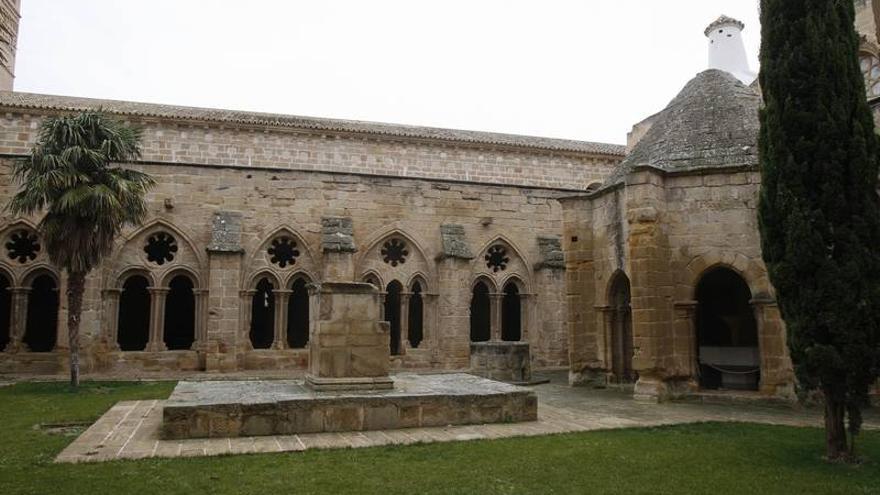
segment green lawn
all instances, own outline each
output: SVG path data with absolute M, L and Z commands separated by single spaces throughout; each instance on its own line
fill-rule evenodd
M 731 493 L 753 495 L 772 493 L 880 493 L 880 432 L 867 432 L 861 439 L 861 451 L 873 461 L 857 467 L 827 465 L 821 461 L 823 435 L 821 430 L 735 424 L 709 424 L 662 428 L 625 430 L 531 438 L 351 450 L 191 459 L 151 460 L 79 465 L 53 465 L 52 460 L 74 436 L 42 431 L 35 424 L 93 421 L 118 400 L 164 398 L 172 389 L 174 383 L 86 383 L 79 394 L 70 393 L 62 383 L 28 383 L 0 389 L 0 494 L 175 494 L 191 494 L 376 493 L 387 494 L 450 493 L 689 493 Z

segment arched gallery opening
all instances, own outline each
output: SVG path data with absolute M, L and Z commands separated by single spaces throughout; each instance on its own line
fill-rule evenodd
M 757 323 L 750 303 L 751 292 L 747 284 L 740 275 L 728 268 L 716 268 L 705 274 L 698 284 L 696 292 L 697 307 L 696 316 L 696 326 L 698 345 L 698 357 L 701 387 L 708 389 L 758 390 L 760 378 L 760 356 L 758 342 Z
M 195 340 L 195 298 L 193 290 L 194 285 L 191 279 L 185 275 L 178 275 L 172 279 L 169 285 L 169 291 L 166 297 L 164 321 L 164 342 L 168 350 L 190 350 Z
M 11 338 L 11 291 L 10 293 L 11 284 L 9 278 L 0 273 L 0 352 L 4 351 L 10 342 Z
M 122 351 L 142 351 L 146 349 L 149 337 L 151 298 L 148 290 L 149 282 L 144 276 L 135 275 L 128 278 L 124 283 L 119 302 L 117 333 L 117 343 Z
M 390 347 L 391 355 L 399 355 L 401 350 L 400 348 L 401 332 L 401 302 L 402 284 L 395 280 L 388 284 L 385 297 L 385 320 L 390 324 Z
M 48 275 L 40 275 L 33 280 L 28 297 L 28 306 L 25 331 L 23 341 L 31 352 L 51 352 L 56 345 L 58 316 L 59 296 L 55 279 Z
M 520 341 L 522 337 L 522 307 L 519 289 L 515 283 L 510 282 L 505 285 L 503 292 L 502 301 L 501 326 L 502 340 L 513 342 Z
M 272 282 L 266 277 L 260 279 L 256 286 L 256 290 L 252 298 L 251 317 L 251 322 L 249 336 L 253 349 L 270 349 L 274 341 L 275 302 L 274 288 Z
M 491 336 L 490 303 L 489 287 L 483 282 L 479 282 L 474 285 L 470 308 L 470 338 L 472 342 L 486 342 L 490 340 Z
M 610 327 L 608 332 L 611 361 L 611 370 L 616 381 L 623 383 L 630 383 L 635 381 L 637 377 L 633 369 L 633 354 L 634 348 L 633 343 L 631 301 L 631 287 L 627 276 L 620 271 L 613 279 L 609 291 L 610 316 L 607 322 Z
M 292 292 L 288 301 L 288 317 L 286 330 L 288 347 L 297 349 L 307 347 L 309 336 L 309 297 L 306 280 L 299 278 L 293 283 L 291 288 Z
M 412 286 L 409 302 L 408 315 L 408 334 L 407 338 L 412 348 L 418 348 L 423 339 L 423 326 L 424 306 L 422 294 L 422 286 L 417 280 Z

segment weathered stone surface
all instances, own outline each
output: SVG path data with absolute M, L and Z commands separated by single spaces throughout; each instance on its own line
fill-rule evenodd
M 565 269 L 565 265 L 564 254 L 562 248 L 561 237 L 538 237 L 538 245 L 542 260 L 536 265 L 536 269 Z
M 229 381 L 179 382 L 163 410 L 162 436 L 169 439 L 280 435 L 285 434 L 343 431 L 355 431 L 497 422 L 533 421 L 537 419 L 537 400 L 533 391 L 466 374 L 414 375 L 395 375 L 396 388 L 389 390 L 331 392 L 316 392 L 301 381 Z
M 490 379 L 513 383 L 528 383 L 531 379 L 531 369 L 530 346 L 527 342 L 480 342 L 471 344 L 470 361 L 471 365 L 470 372 Z
M 353 236 L 354 232 L 353 227 L 353 222 L 351 218 L 333 217 L 322 217 L 321 222 L 322 230 L 321 245 L 324 252 L 357 252 Z
M 442 253 L 442 257 L 449 258 L 456 258 L 468 260 L 475 258 L 467 243 L 465 228 L 461 225 L 448 224 L 440 226 L 441 240 L 443 249 Z
M 221 253 L 225 252 L 234 253 L 242 253 L 243 249 L 241 243 L 242 219 L 243 215 L 239 212 L 220 211 L 215 213 L 212 224 L 211 239 L 210 243 L 207 247 L 207 251 Z

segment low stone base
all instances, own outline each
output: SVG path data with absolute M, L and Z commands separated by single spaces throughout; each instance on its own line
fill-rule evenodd
M 305 380 L 305 385 L 310 389 L 319 392 L 367 391 L 372 390 L 391 390 L 394 386 L 394 382 L 389 376 L 381 377 L 341 378 L 323 378 L 310 375 L 306 375 Z
M 303 381 L 256 381 L 180 382 L 165 405 L 163 412 L 162 438 L 170 439 L 281 435 L 304 433 L 379 430 L 436 426 L 535 421 L 537 417 L 537 398 L 533 391 L 465 374 L 411 375 L 406 374 L 394 376 L 395 389 L 381 391 L 317 392 L 306 387 Z
M 527 342 L 479 342 L 470 344 L 470 364 L 472 373 L 487 378 L 517 384 L 529 384 L 531 380 L 530 347 Z

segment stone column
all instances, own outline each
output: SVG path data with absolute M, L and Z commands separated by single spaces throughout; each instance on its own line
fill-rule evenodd
M 690 376 L 693 382 L 694 387 L 698 388 L 699 375 L 698 348 L 698 342 L 696 332 L 696 312 L 699 302 L 692 300 L 678 301 L 674 303 L 673 339 L 674 355 L 674 366 L 680 374 Z
M 490 341 L 498 342 L 502 341 L 502 305 L 503 293 L 490 293 Z
M 26 326 L 28 299 L 31 288 L 27 287 L 10 287 L 11 296 L 11 302 L 10 341 L 6 350 L 8 352 L 27 352 L 27 347 L 23 342 Z
M 530 330 L 533 324 L 532 317 L 536 312 L 533 307 L 537 304 L 537 295 L 530 293 L 520 294 L 521 322 L 521 331 L 520 342 L 529 342 Z
M 150 352 L 160 352 L 168 350 L 165 345 L 163 332 L 164 328 L 165 302 L 170 289 L 162 287 L 148 287 L 151 297 L 151 309 L 149 339 L 146 350 Z
M 668 368 L 672 360 L 672 340 L 668 335 L 673 319 L 674 284 L 670 267 L 671 253 L 667 237 L 666 190 L 662 173 L 651 169 L 638 169 L 627 177 L 625 190 L 626 218 L 629 226 L 627 247 L 630 264 L 631 297 L 634 358 L 632 367 L 640 375 L 634 391 L 634 399 L 655 402 L 669 398 L 672 391 L 667 380 L 678 377 Z
M 204 347 L 207 341 L 206 320 L 207 313 L 206 309 L 209 289 L 193 289 L 193 293 L 195 305 L 194 317 L 195 331 L 195 340 L 192 349 L 199 351 L 204 351 Z
M 379 291 L 379 302 L 380 306 L 379 310 L 380 314 L 380 321 L 386 321 L 385 309 L 386 297 L 387 293 L 380 288 Z
M 409 292 L 400 292 L 400 341 L 398 347 L 401 355 L 405 354 L 405 350 L 411 347 L 409 339 L 409 304 L 411 293 Z
M 239 291 L 240 301 L 239 307 L 240 311 L 239 321 L 241 322 L 240 334 L 238 340 L 240 349 L 246 351 L 252 351 L 253 347 L 250 338 L 250 332 L 252 313 L 253 296 L 258 292 L 254 289 L 244 290 Z
M 753 309 L 757 325 L 760 359 L 760 377 L 759 388 L 762 393 L 787 398 L 794 400 L 796 396 L 794 389 L 794 374 L 786 338 L 785 328 L 776 301 L 768 297 L 758 298 L 750 301 Z
M 275 298 L 274 333 L 273 349 L 279 350 L 287 348 L 287 342 L 286 335 L 288 319 L 288 303 L 293 291 L 288 289 L 272 290 Z
M 236 370 L 239 364 L 239 352 L 243 347 L 240 330 L 244 315 L 240 293 L 242 277 L 242 259 L 244 251 L 240 243 L 243 216 L 240 212 L 216 211 L 213 216 L 210 244 L 206 248 L 208 255 L 208 269 L 205 288 L 209 291 L 202 295 L 204 302 L 203 310 L 205 362 L 205 370 L 222 372 Z
M 601 322 L 601 326 L 597 336 L 599 342 L 600 350 L 598 354 L 601 364 L 605 368 L 606 372 L 613 371 L 613 339 L 614 308 L 607 305 L 598 305 L 593 307 Z
M 119 303 L 122 292 L 122 289 L 116 288 L 110 288 L 102 291 L 104 311 L 104 325 L 103 340 L 108 349 L 116 351 L 120 350 L 118 343 L 118 330 L 119 308 Z

